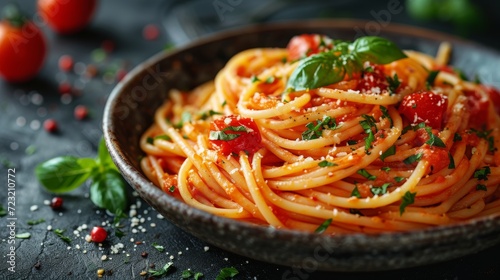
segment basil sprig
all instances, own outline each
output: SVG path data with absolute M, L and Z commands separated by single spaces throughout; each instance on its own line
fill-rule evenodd
M 90 187 L 90 199 L 96 206 L 106 209 L 114 214 L 122 214 L 125 210 L 127 206 L 126 183 L 114 164 L 111 158 L 103 140 L 101 140 L 98 150 L 98 156 L 95 158 L 80 158 L 72 156 L 61 156 L 48 160 L 37 165 L 35 169 L 35 175 L 44 188 L 52 193 L 63 193 L 71 191 L 79 187 L 89 179 L 93 182 Z
M 368 61 L 377 64 L 386 64 L 406 57 L 402 50 L 398 48 L 396 44 L 384 38 L 376 36 L 365 36 L 357 39 L 351 43 L 340 41 L 337 40 L 334 47 L 331 51 L 319 53 L 302 59 L 297 67 L 292 73 L 287 83 L 287 88 L 291 88 L 297 91 L 302 90 L 312 89 L 339 82 L 343 80 L 346 74 L 352 77 L 352 73 L 362 71 L 364 62 Z

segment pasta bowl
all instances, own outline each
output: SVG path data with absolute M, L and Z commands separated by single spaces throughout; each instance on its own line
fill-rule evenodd
M 303 267 L 312 266 L 317 270 L 340 271 L 376 271 L 412 267 L 449 260 L 480 251 L 500 242 L 500 216 L 494 216 L 473 220 L 456 225 L 438 226 L 429 229 L 399 233 L 361 234 L 338 234 L 332 236 L 256 225 L 216 216 L 192 207 L 165 193 L 153 184 L 141 170 L 139 159 L 144 156 L 139 144 L 141 136 L 153 121 L 155 112 L 167 97 L 170 89 L 189 90 L 213 78 L 232 56 L 243 50 L 256 47 L 284 47 L 294 35 L 306 33 L 326 34 L 333 38 L 353 40 L 365 22 L 348 20 L 319 20 L 256 25 L 215 34 L 170 51 L 159 53 L 136 67 L 112 92 L 105 107 L 103 127 L 106 144 L 115 163 L 132 188 L 148 203 L 176 226 L 202 240 L 231 252 L 262 261 L 278 264 Z M 451 64 L 461 68 L 470 76 L 478 73 L 486 84 L 500 81 L 499 72 L 495 71 L 500 62 L 500 54 L 478 45 L 443 34 L 406 26 L 390 25 L 378 34 L 391 40 L 404 49 L 415 49 L 432 55 L 436 52 L 441 42 L 445 40 L 453 44 L 453 54 Z

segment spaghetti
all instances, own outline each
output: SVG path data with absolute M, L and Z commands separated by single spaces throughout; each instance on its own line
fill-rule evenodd
M 443 43 L 435 57 L 416 51 L 396 51 L 392 43 L 378 37 L 368 37 L 349 43 L 333 40 L 324 35 L 306 34 L 292 38 L 287 48 L 249 49 L 234 56 L 214 79 L 188 92 L 172 90 L 169 98 L 156 112 L 154 122 L 141 138 L 140 145 L 146 155 L 140 162 L 145 175 L 166 193 L 174 196 L 192 206 L 216 215 L 274 227 L 332 234 L 358 232 L 370 233 L 415 230 L 500 214 L 500 120 L 498 104 L 494 102 L 500 95 L 493 87 L 465 80 L 457 70 L 447 65 L 451 50 L 449 43 Z

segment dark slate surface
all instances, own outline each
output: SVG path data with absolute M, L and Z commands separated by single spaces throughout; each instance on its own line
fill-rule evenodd
M 54 197 L 42 189 L 34 175 L 34 167 L 40 162 L 61 155 L 71 155 L 85 157 L 94 157 L 101 134 L 101 117 L 106 99 L 116 82 L 104 79 L 104 73 L 116 65 L 129 69 L 160 50 L 176 36 L 167 36 L 165 30 L 173 30 L 170 26 L 164 27 L 167 1 L 137 0 L 130 1 L 102 0 L 91 26 L 77 35 L 59 37 L 46 27 L 42 26 L 47 37 L 50 50 L 40 75 L 32 82 L 14 85 L 0 81 L 0 179 L 2 185 L 0 193 L 0 204 L 7 209 L 7 177 L 10 169 L 15 169 L 15 215 L 0 218 L 0 247 L 1 251 L 0 279 L 97 279 L 97 270 L 102 267 L 106 271 L 103 279 L 148 279 L 140 272 L 154 267 L 159 268 L 169 261 L 173 261 L 175 269 L 163 279 L 180 279 L 182 271 L 188 269 L 205 274 L 204 279 L 215 279 L 221 268 L 234 266 L 240 272 L 235 279 L 349 279 L 381 278 L 400 279 L 499 279 L 500 273 L 498 255 L 499 245 L 479 253 L 444 263 L 415 268 L 394 271 L 370 273 L 347 273 L 319 272 L 306 261 L 304 267 L 294 268 L 272 265 L 232 254 L 211 246 L 178 229 L 167 221 L 158 217 L 156 212 L 138 198 L 133 196 L 132 203 L 138 206 L 136 217 L 145 219 L 136 226 L 131 228 L 131 219 L 126 219 L 123 230 L 126 235 L 120 239 L 113 235 L 114 231 L 109 225 L 113 218 L 94 206 L 88 198 L 88 184 L 63 196 L 64 208 L 60 211 L 54 211 L 43 202 Z M 93 63 L 92 52 L 100 47 L 104 40 L 115 41 L 116 48 L 103 62 L 95 64 L 100 71 L 98 75 L 89 79 L 75 73 L 62 73 L 56 65 L 60 55 L 69 54 L 78 62 L 86 64 Z M 91 226 L 103 224 L 109 229 L 110 237 L 101 247 L 83 240 Z M 79 91 L 70 101 L 63 99 L 58 92 L 58 83 L 63 80 L 69 80 Z M 31 239 L 15 239 L 15 244 L 9 244 L 8 217 L 15 217 L 16 233 L 31 232 Z M 152 23 L 160 28 L 160 37 L 152 41 L 145 40 L 142 36 L 143 27 Z M 72 114 L 76 105 L 85 105 L 90 108 L 90 117 L 82 121 L 76 120 Z M 59 124 L 59 132 L 54 134 L 47 133 L 41 126 L 46 118 L 55 118 Z M 499 43 L 491 36 L 484 34 L 474 39 L 497 48 Z M 72 239 L 71 244 L 65 244 L 52 230 L 65 228 L 65 234 Z M 11 245 L 15 247 L 15 273 L 8 271 L 10 249 Z M 34 1 L 19 1 L 24 10 L 33 15 L 35 11 Z M 371 19 L 370 10 L 380 11 L 371 6 L 358 16 Z M 45 222 L 30 227 L 26 222 L 43 218 Z M 409 22 L 403 13 L 394 17 L 394 21 Z M 161 253 L 151 246 L 155 241 L 166 249 Z M 117 254 L 112 254 L 112 246 L 123 243 Z M 386 1 L 375 1 L 384 7 Z M 8 1 L 1 0 L 0 9 Z M 85 224 L 87 229 L 77 231 Z M 100 259 L 107 254 L 107 260 Z M 135 234 L 132 229 L 140 231 Z

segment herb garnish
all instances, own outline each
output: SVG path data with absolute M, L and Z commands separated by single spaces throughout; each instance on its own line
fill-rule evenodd
M 460 134 L 456 133 L 454 135 L 453 142 L 461 141 L 462 140 L 462 136 Z
M 476 185 L 476 190 L 488 191 L 487 190 L 487 189 L 486 185 L 481 184 L 477 184 L 479 185 Z
M 351 193 L 351 197 L 354 197 L 361 198 L 361 195 L 357 187 L 357 185 L 355 185 L 355 186 Z
M 478 130 L 471 128 L 471 132 L 474 133 L 480 138 L 487 140 L 488 144 L 488 151 L 493 152 L 495 151 L 494 142 L 494 137 L 489 135 L 491 134 L 493 130 Z
M 152 277 L 162 277 L 166 275 L 173 266 L 173 263 L 171 262 L 167 262 L 162 268 L 158 270 L 151 270 L 151 269 L 148 271 Z
M 375 180 L 377 177 L 374 175 L 370 174 L 367 170 L 363 169 L 359 169 L 356 173 L 362 176 L 368 180 Z
M 397 176 L 395 178 L 394 176 L 394 180 L 399 183 L 400 182 L 401 182 L 406 179 L 405 177 Z
M 383 162 L 388 156 L 394 155 L 396 153 L 396 149 L 395 145 L 393 145 L 384 152 L 383 152 L 381 156 L 380 154 L 380 158 Z
M 175 128 L 179 129 L 183 127 L 184 123 L 190 122 L 192 118 L 192 116 L 190 112 L 184 111 L 181 115 L 181 119 L 178 123 L 174 125 L 174 129 Z
M 386 183 L 379 187 L 375 187 L 375 186 L 370 188 L 370 191 L 375 195 L 382 195 L 387 193 L 387 188 L 392 184 L 390 183 Z
M 98 207 L 106 209 L 112 213 L 116 214 L 124 211 L 127 205 L 126 187 L 126 183 L 113 162 L 110 156 L 103 139 L 101 139 L 98 150 L 98 154 L 96 158 L 80 158 L 72 156 L 63 156 L 54 158 L 39 164 L 35 169 L 35 174 L 39 181 L 49 192 L 56 193 L 62 193 L 71 191 L 81 186 L 86 180 L 91 179 L 92 183 L 90 187 L 90 197 L 93 203 Z
M 337 40 L 332 51 L 322 52 L 302 59 L 297 67 L 292 73 L 287 84 L 287 88 L 292 88 L 297 91 L 317 88 L 342 81 L 346 75 L 352 76 L 353 73 L 362 71 L 364 62 L 368 61 L 377 64 L 386 64 L 407 56 L 392 42 L 384 38 L 375 36 L 366 36 L 356 39 L 353 43 Z
M 380 109 L 382 113 L 382 118 L 387 118 L 390 122 L 390 127 L 393 127 L 393 121 L 388 112 L 388 109 L 386 107 L 382 106 L 380 106 Z
M 320 234 L 324 232 L 329 227 L 332 222 L 332 218 L 330 218 L 326 220 L 316 228 L 314 232 Z
M 64 235 L 63 234 L 65 230 L 59 229 L 55 229 L 54 232 L 58 237 L 66 243 L 71 243 L 71 239 L 68 237 Z
M 305 130 L 302 134 L 302 140 L 310 140 L 317 139 L 322 136 L 322 131 L 325 129 L 329 129 L 333 130 L 337 128 L 337 124 L 335 118 L 333 118 L 329 116 L 324 116 L 322 120 L 317 120 L 315 125 L 313 121 L 307 124 L 306 125 L 307 130 Z
M 153 242 L 152 245 L 157 251 L 162 252 L 164 251 L 164 246 L 160 245 L 155 242 Z
M 35 225 L 45 222 L 45 219 L 41 218 L 42 219 L 34 220 L 28 220 L 27 223 L 29 225 Z
M 393 74 L 395 75 L 392 77 L 386 77 L 386 79 L 389 85 L 389 91 L 391 95 L 397 93 L 396 91 L 399 86 L 400 86 L 401 82 L 398 78 L 397 74 Z
M 483 180 L 484 181 L 488 180 L 488 176 L 491 172 L 490 168 L 489 166 L 485 166 L 480 169 L 476 170 L 473 175 L 473 177 L 479 180 Z
M 200 116 L 201 121 L 202 120 L 205 120 L 212 116 L 217 115 L 222 115 L 222 113 L 220 112 L 215 111 L 211 109 L 207 111 L 202 113 Z
M 449 160 L 450 162 L 448 166 L 448 169 L 455 169 L 455 164 L 454 159 L 451 153 L 449 151 L 448 154 Z
M 364 130 L 367 135 L 368 135 L 365 139 L 365 153 L 370 154 L 369 149 L 372 148 L 372 144 L 375 139 L 374 134 L 372 130 L 373 127 L 376 133 L 378 130 L 376 126 L 376 121 L 373 116 L 368 116 L 370 115 L 363 114 L 362 116 L 363 120 L 359 122 L 361 126 Z
M 199 280 L 203 275 L 203 273 L 199 272 L 193 272 L 190 270 L 184 270 L 183 272 L 182 270 L 181 278 L 184 279 L 188 279 L 192 277 L 193 277 L 194 280 Z
M 224 131 L 246 132 L 248 132 L 248 128 L 244 126 L 240 125 L 241 126 L 229 126 L 220 131 L 210 131 L 209 138 L 209 140 L 218 140 L 229 141 L 237 138 L 242 135 L 238 134 L 229 134 Z
M 29 239 L 31 236 L 32 235 L 28 232 L 23 232 L 25 233 L 20 233 L 15 235 L 16 238 L 21 239 Z
M 404 163 L 408 165 L 412 164 L 416 162 L 420 161 L 421 157 L 422 159 L 423 153 L 417 153 L 419 154 L 412 155 L 403 160 Z
M 318 163 L 319 168 L 320 167 L 328 167 L 337 166 L 337 164 L 332 162 L 326 161 L 328 160 L 324 160 Z
M 407 191 L 402 198 L 402 201 L 400 207 L 400 214 L 401 216 L 404 212 L 407 206 L 414 203 L 415 195 L 416 197 L 416 192 L 414 193 Z
M 426 81 L 426 85 L 427 89 L 431 89 L 431 88 L 434 84 L 434 82 L 437 76 L 440 71 L 438 70 L 434 70 L 430 71 Z
M 227 268 L 222 268 L 216 278 L 216 280 L 226 280 L 232 278 L 238 274 L 239 272 L 236 268 L 232 267 L 225 267 Z

